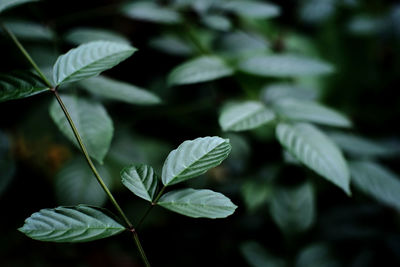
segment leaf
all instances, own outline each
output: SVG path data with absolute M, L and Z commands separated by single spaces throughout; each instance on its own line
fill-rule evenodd
M 228 32 L 222 36 L 219 45 L 219 49 L 220 53 L 225 53 L 231 56 L 237 57 L 238 56 L 257 54 L 268 51 L 270 46 L 268 42 L 264 38 L 263 36 L 253 32 L 236 31 L 234 32 Z
M 217 57 L 213 56 L 203 56 L 184 63 L 174 68 L 171 72 L 168 77 L 168 83 L 171 85 L 177 85 L 190 84 L 214 80 L 232 75 L 234 71 L 221 59 Z
M 35 2 L 39 0 L 1 0 L 0 5 L 0 13 L 7 9 L 9 9 L 17 6 L 20 5 L 31 2 Z
M 0 102 L 8 101 L 9 100 L 23 98 L 35 95 L 43 92 L 49 90 L 48 86 L 42 82 L 40 77 L 30 72 L 15 72 L 10 74 L 0 74 Z
M 237 206 L 232 203 L 229 198 L 219 193 L 204 189 L 198 190 L 188 188 L 188 189 L 177 190 L 166 193 L 160 198 L 157 204 L 165 208 L 183 215 L 195 218 L 224 218 L 234 213 Z
M 272 255 L 267 251 L 258 243 L 254 241 L 248 241 L 240 245 L 240 250 L 244 257 L 246 259 L 250 266 L 255 267 L 282 267 L 287 266 L 284 260 L 276 257 Z
M 265 183 L 259 183 L 251 180 L 244 183 L 241 191 L 244 202 L 246 205 L 247 209 L 251 212 L 255 211 L 257 209 L 265 203 L 271 198 L 271 192 L 272 194 L 271 186 L 270 186 Z
M 155 38 L 150 41 L 150 46 L 165 53 L 170 54 L 182 56 L 185 56 L 193 54 L 194 50 L 188 43 L 178 37 L 171 35 L 162 35 L 164 36 L 159 36 Z
M 151 202 L 154 200 L 155 195 L 159 178 L 151 166 L 146 165 L 142 164 L 135 164 L 124 168 L 121 172 L 122 183 L 132 192 L 137 196 Z
M 156 95 L 146 90 L 124 82 L 119 81 L 109 78 L 102 76 L 94 77 L 85 80 L 79 81 L 79 85 L 88 91 L 92 93 L 108 99 L 117 100 L 128 103 L 132 104 L 145 105 L 152 105 L 157 104 L 161 102 L 160 98 Z
M 233 103 L 227 106 L 223 109 L 219 118 L 219 123 L 221 127 L 224 131 L 241 131 L 253 129 L 270 122 L 275 119 L 275 114 L 261 103 L 254 101 L 246 101 L 239 103 Z
M 280 15 L 280 8 L 274 4 L 257 1 L 243 1 L 237 0 L 239 1 L 230 1 L 223 5 L 223 9 L 233 12 L 240 16 L 251 18 L 262 19 L 266 19 L 276 17 Z
M 357 157 L 377 157 L 392 156 L 396 155 L 397 150 L 385 144 L 378 142 L 359 136 L 352 134 L 337 132 L 330 132 L 329 136 L 343 151 Z
M 259 55 L 248 58 L 239 63 L 239 69 L 250 74 L 268 77 L 290 77 L 309 76 L 327 74 L 331 73 L 335 70 L 330 64 L 314 59 L 295 55 L 285 54 L 283 55 Z
M 54 209 L 43 209 L 33 214 L 25 220 L 24 226 L 18 229 L 21 232 L 33 239 L 41 241 L 62 242 L 86 242 L 113 236 L 125 230 L 123 226 L 107 215 L 98 209 L 84 205 L 80 205 L 75 207 L 58 207 Z
M 217 15 L 211 14 L 210 15 L 206 15 L 202 17 L 202 23 L 209 27 L 209 28 L 221 31 L 227 31 L 231 29 L 232 25 L 230 21 L 227 17 L 221 15 Z
M 287 83 L 275 83 L 273 84 L 268 84 L 267 86 L 263 87 L 260 96 L 263 101 L 268 104 L 273 103 L 282 99 L 289 99 L 287 98 L 293 99 L 304 100 L 308 101 L 315 100 L 318 96 L 317 91 L 310 88 L 304 87 L 298 85 Z
M 306 183 L 297 187 L 288 189 L 286 188 L 278 188 L 275 192 L 271 202 L 270 211 L 273 219 L 282 231 L 288 234 L 302 232 L 310 228 L 314 221 L 315 217 L 315 207 L 314 194 L 311 185 Z
M 218 165 L 229 155 L 231 148 L 229 140 L 218 137 L 203 137 L 198 139 L 183 142 L 178 148 L 170 152 L 164 164 L 162 171 L 162 181 L 165 186 L 176 184 L 200 175 L 204 173 L 209 169 Z
M 126 44 L 106 41 L 96 41 L 81 45 L 60 56 L 57 60 L 53 68 L 54 80 L 58 86 L 63 83 L 77 81 L 95 76 L 104 71 L 113 67 L 132 55 L 136 50 L 136 49 Z
M 320 124 L 325 125 L 340 127 L 351 127 L 352 123 L 349 119 L 340 113 L 327 107 L 312 101 L 304 101 L 295 99 L 283 99 L 276 101 L 273 105 L 274 110 L 279 114 L 285 117 L 295 121 L 301 121 L 312 122 Z
M 85 28 L 76 28 L 68 32 L 65 36 L 65 40 L 71 43 L 76 45 L 80 45 L 86 43 L 96 41 L 108 41 L 125 44 L 129 45 L 129 41 L 123 36 L 118 33 L 111 31 L 103 29 L 97 28 Z
M 65 205 L 75 205 L 82 203 L 99 206 L 101 206 L 106 202 L 107 198 L 106 194 L 98 183 L 91 170 L 83 159 L 77 158 L 64 165 L 56 175 L 55 180 L 55 190 L 57 198 L 60 204 Z M 102 166 L 96 166 L 106 185 L 110 188 L 112 180 L 106 169 Z
M 10 183 L 15 173 L 16 168 L 15 163 L 10 154 L 10 145 L 11 147 L 10 141 L 7 135 L 0 131 L 0 196 L 7 188 L 7 187 Z
M 156 3 L 148 1 L 148 2 L 143 1 L 141 2 L 129 3 L 123 7 L 123 14 L 130 18 L 147 21 L 158 23 L 171 24 L 180 23 L 182 19 L 179 13 L 171 9 L 156 4 Z
M 102 164 L 104 158 L 108 151 L 113 135 L 113 124 L 111 119 L 102 105 L 98 103 L 83 99 L 78 98 L 75 96 L 62 95 L 61 97 L 70 114 L 71 117 L 88 151 L 89 155 Z M 62 110 L 56 100 L 53 101 L 50 107 L 50 114 L 53 120 L 63 134 L 79 148 L 79 146 L 67 120 Z
M 325 244 L 313 244 L 303 249 L 296 258 L 296 262 L 295 267 L 337 267 L 341 266 L 335 259 L 330 250 Z
M 389 170 L 378 164 L 373 162 L 365 161 L 355 161 L 350 163 L 350 169 L 352 177 L 352 181 L 355 186 L 360 190 L 365 193 L 371 196 L 377 200 L 396 209 L 400 211 L 400 177 Z
M 341 152 L 331 140 L 315 127 L 306 123 L 298 123 L 293 125 L 285 123 L 279 123 L 276 129 L 276 135 L 280 143 L 297 159 L 320 175 L 344 190 L 349 196 L 351 193 L 349 188 L 350 176 L 347 164 Z
M 17 37 L 20 39 L 35 41 L 47 40 L 48 41 L 53 39 L 54 35 L 54 34 L 49 28 L 45 27 L 42 25 L 29 21 L 17 20 L 9 20 L 5 22 L 4 21 L 5 26 Z

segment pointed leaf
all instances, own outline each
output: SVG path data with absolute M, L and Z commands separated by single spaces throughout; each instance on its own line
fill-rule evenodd
M 179 147 L 171 152 L 164 163 L 162 171 L 162 181 L 164 185 L 172 185 L 187 180 L 205 173 L 209 169 L 218 165 L 229 155 L 231 148 L 229 140 L 218 137 L 203 137 L 188 141 L 183 142 Z
M 1 0 L 0 5 L 0 13 L 5 10 L 8 9 L 15 7 L 19 5 L 21 5 L 25 3 L 34 2 L 39 1 L 37 0 Z
M 284 123 L 280 123 L 276 129 L 276 135 L 280 143 L 296 158 L 301 162 L 325 178 L 341 188 L 349 195 L 351 194 L 349 188 L 350 176 L 347 164 L 341 152 L 331 140 L 315 127 L 309 124 L 303 123 L 299 123 L 292 125 Z
M 288 189 L 284 188 L 279 188 L 274 192 L 274 196 L 271 203 L 270 211 L 273 219 L 282 231 L 289 234 L 302 232 L 310 228 L 315 218 L 315 211 L 314 194 L 311 185 L 306 183 L 295 188 Z
M 280 15 L 280 8 L 274 4 L 257 1 L 243 1 L 239 0 L 237 1 L 228 1 L 224 6 L 223 4 L 223 9 L 233 12 L 240 16 L 259 19 L 266 19 L 275 17 Z
M 239 69 L 250 74 L 269 77 L 293 77 L 317 75 L 328 74 L 333 72 L 333 67 L 329 64 L 315 59 L 294 55 L 286 54 L 288 55 L 267 55 L 261 56 L 259 55 L 246 59 L 239 64 Z
M 194 218 L 224 218 L 234 213 L 237 206 L 233 204 L 229 198 L 219 193 L 204 189 L 200 190 L 191 189 L 176 190 L 167 193 L 161 197 L 157 204 L 172 211 Z
M 282 99 L 274 103 L 273 107 L 275 111 L 285 117 L 295 121 L 303 121 L 312 122 L 320 124 L 325 125 L 340 127 L 351 127 L 351 121 L 346 117 L 340 113 L 327 107 L 312 101 L 305 101 L 294 99 Z
M 365 161 L 350 162 L 350 169 L 352 177 L 352 181 L 355 186 L 360 190 L 376 199 L 381 202 L 387 205 L 391 206 L 400 211 L 400 177 L 389 170 L 380 165 L 376 163 Z
M 48 86 L 41 81 L 40 77 L 30 72 L 16 72 L 11 74 L 0 74 L 0 102 L 32 96 L 48 90 Z
M 154 200 L 155 195 L 159 178 L 151 166 L 146 165 L 142 164 L 135 165 L 131 165 L 123 169 L 121 172 L 122 183 L 132 192 L 139 197 L 151 202 Z
M 232 25 L 230 21 L 227 17 L 221 15 L 217 15 L 211 14 L 210 15 L 206 15 L 202 17 L 202 23 L 209 27 L 209 28 L 222 31 L 227 31 L 231 29 Z
M 101 104 L 83 99 L 80 99 L 75 96 L 62 95 L 61 97 L 64 103 L 67 108 L 74 123 L 88 151 L 89 155 L 95 159 L 100 163 L 102 163 L 104 158 L 108 151 L 113 134 L 113 125 L 111 119 L 104 108 Z M 56 100 L 54 100 L 50 107 L 50 114 L 53 120 L 63 134 L 79 148 L 77 141 L 63 112 Z
M 173 24 L 181 22 L 181 17 L 179 13 L 169 8 L 158 5 L 154 2 L 147 1 L 147 2 L 143 1 L 141 2 L 137 2 L 128 4 L 123 7 L 123 12 L 127 17 L 135 19 L 153 22 L 158 23 Z
M 129 44 L 129 40 L 128 40 L 123 36 L 115 32 L 103 29 L 95 28 L 75 28 L 67 33 L 65 37 L 66 41 L 67 41 L 73 44 L 78 45 L 90 42 L 97 41 L 108 41 L 126 44 Z
M 274 113 L 270 110 L 263 104 L 259 102 L 253 101 L 248 101 L 244 102 L 238 103 L 233 103 L 224 108 L 219 118 L 219 123 L 221 127 L 224 131 L 241 131 L 253 129 L 258 127 L 271 121 L 275 119 Z
M 160 98 L 156 95 L 146 90 L 127 83 L 116 80 L 102 76 L 94 77 L 79 82 L 80 87 L 81 86 L 86 90 L 94 94 L 110 99 L 117 100 L 132 104 L 145 105 L 150 105 L 157 104 L 161 102 Z
M 123 226 L 107 215 L 98 209 L 84 205 L 80 205 L 75 207 L 58 207 L 54 209 L 43 209 L 33 214 L 25 220 L 24 226 L 18 229 L 21 232 L 33 239 L 41 241 L 62 242 L 86 242 L 113 236 L 125 230 Z
M 136 50 L 136 49 L 126 44 L 106 41 L 96 41 L 81 45 L 60 56 L 56 62 L 53 69 L 54 80 L 58 86 L 62 83 L 77 81 L 95 76 L 104 71 L 113 67 L 133 54 Z
M 226 64 L 223 60 L 217 57 L 213 56 L 204 56 L 191 60 L 180 65 L 173 69 L 169 75 L 168 79 L 168 83 L 172 85 L 192 84 L 201 82 L 210 81 L 229 76 L 233 74 L 233 69 Z
M 81 158 L 77 158 L 64 165 L 56 175 L 55 180 L 55 190 L 58 202 L 62 205 L 75 205 L 82 203 L 99 206 L 101 206 L 107 201 L 107 196 L 99 184 L 85 161 Z M 96 166 L 106 185 L 111 189 L 112 180 L 106 169 L 102 166 Z
M 261 98 L 263 102 L 268 103 L 273 103 L 282 99 L 292 98 L 302 100 L 310 100 L 308 101 L 315 100 L 318 96 L 318 92 L 311 88 L 303 87 L 298 85 L 287 83 L 275 83 L 273 84 L 269 84 L 262 89 L 261 94 Z

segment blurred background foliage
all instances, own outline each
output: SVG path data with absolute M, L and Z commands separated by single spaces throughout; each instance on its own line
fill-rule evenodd
M 118 173 L 125 166 L 136 161 L 154 166 L 159 172 L 167 153 L 183 141 L 201 136 L 220 135 L 231 139 L 232 153 L 224 163 L 201 177 L 189 182 L 191 186 L 215 189 L 229 196 L 239 207 L 234 215 L 223 220 L 191 219 L 155 208 L 140 230 L 144 248 L 154 266 L 352 266 L 400 266 L 400 186 L 399 179 L 400 57 L 400 4 L 396 1 L 362 0 L 301 0 L 279 1 L 180 0 L 150 1 L 42 1 L 3 12 L 1 18 L 20 39 L 40 66 L 49 73 L 58 55 L 79 44 L 94 40 L 110 40 L 130 43 L 140 50 L 133 57 L 104 74 L 108 77 L 133 84 L 158 95 L 162 103 L 150 105 L 100 93 L 83 83 L 67 85 L 63 91 L 102 102 L 113 121 L 114 134 L 110 150 L 103 165 L 98 165 L 105 180 L 133 220 L 139 220 L 147 205 L 121 186 Z M 49 116 L 50 93 L 29 98 L 1 103 L 0 148 L 1 266 L 140 266 L 141 262 L 130 239 L 124 236 L 83 244 L 64 244 L 42 243 L 28 239 L 16 230 L 29 215 L 41 208 L 82 203 L 110 206 L 91 174 L 78 150 L 60 133 Z M 339 111 L 352 121 L 352 127 L 338 130 L 328 125 L 320 127 L 343 151 L 350 164 L 352 178 L 351 197 L 312 171 L 304 167 L 275 140 L 273 128 L 269 124 L 244 132 L 224 132 L 217 121 L 224 107 L 236 101 L 260 101 L 268 105 L 284 98 L 318 102 Z M 246 59 L 285 54 L 317 60 L 310 65 L 301 65 L 295 71 L 301 72 L 318 64 L 326 64 L 327 75 L 303 76 L 256 74 L 264 69 L 237 69 Z M 204 54 L 214 58 L 213 64 L 222 72 L 213 81 L 196 83 L 182 80 L 191 75 L 170 72 L 179 65 Z M 5 34 L 0 34 L 1 73 L 30 67 Z M 294 68 L 296 62 L 288 61 L 288 65 Z M 289 116 L 298 115 L 298 111 L 294 110 Z

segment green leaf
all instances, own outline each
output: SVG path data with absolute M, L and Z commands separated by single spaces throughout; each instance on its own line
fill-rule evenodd
M 102 76 L 94 77 L 85 80 L 79 81 L 79 85 L 88 91 L 92 93 L 108 99 L 116 100 L 132 104 L 143 105 L 150 105 L 157 104 L 161 102 L 160 98 L 156 95 L 146 90 L 124 82 L 119 81 L 109 78 Z
M 310 100 L 308 101 L 315 100 L 318 96 L 318 92 L 310 88 L 304 87 L 298 85 L 287 83 L 275 83 L 273 84 L 268 84 L 267 86 L 263 87 L 260 96 L 263 101 L 268 104 L 273 103 L 282 99 L 286 99 L 291 98 L 301 100 Z
M 280 8 L 274 4 L 257 1 L 242 1 L 239 0 L 235 1 L 229 1 L 224 5 L 222 5 L 223 9 L 233 12 L 240 16 L 251 18 L 262 19 L 266 19 L 276 17 L 280 15 Z
M 81 158 L 77 158 L 64 165 L 56 175 L 55 180 L 55 190 L 57 199 L 61 205 L 75 205 L 82 203 L 99 206 L 101 206 L 107 201 L 107 196 L 99 184 L 85 161 Z M 106 169 L 102 166 L 96 166 L 106 185 L 110 188 L 112 183 L 112 179 Z
M 169 8 L 158 5 L 154 2 L 147 1 L 147 2 L 143 1 L 141 2 L 129 3 L 123 7 L 123 14 L 130 18 L 158 23 L 173 24 L 181 22 L 181 17 L 179 13 Z
M 9 20 L 3 23 L 5 24 L 5 25 L 17 38 L 32 41 L 37 41 L 46 40 L 48 41 L 53 39 L 54 35 L 54 33 L 48 28 L 44 26 L 30 21 L 16 20 Z
M 246 59 L 239 63 L 239 69 L 250 74 L 268 77 L 290 77 L 309 76 L 327 74 L 332 73 L 334 70 L 330 64 L 314 59 L 301 56 L 287 54 L 285 55 L 267 55 L 261 56 L 259 55 Z
M 352 134 L 337 132 L 330 132 L 329 136 L 344 152 L 348 153 L 353 156 L 360 157 L 377 157 L 394 156 L 399 152 L 394 148 L 390 147 L 387 145 L 382 143 L 367 139 L 363 137 Z
M 7 9 L 9 9 L 17 6 L 20 5 L 31 2 L 35 2 L 39 0 L 1 0 L 0 5 L 0 13 Z
M 243 184 L 241 192 L 245 203 L 247 208 L 251 213 L 267 202 L 271 197 L 272 193 L 271 186 L 265 183 L 255 182 L 253 180 L 249 180 L 251 181 L 248 181 Z
M 61 97 L 70 114 L 71 117 L 74 122 L 87 149 L 90 156 L 97 160 L 101 164 L 108 151 L 113 134 L 113 124 L 111 119 L 102 105 L 98 103 L 83 99 L 80 99 L 75 96 L 62 95 Z M 63 134 L 79 148 L 79 147 L 72 130 L 62 110 L 56 100 L 53 101 L 50 107 L 50 114 L 53 120 Z
M 113 236 L 125 230 L 123 226 L 107 215 L 100 210 L 95 208 L 83 205 L 81 205 L 74 207 L 58 207 L 54 209 L 43 209 L 33 214 L 25 220 L 24 226 L 18 229 L 21 232 L 33 239 L 41 241 L 62 242 L 86 242 Z
M 380 165 L 376 163 L 365 161 L 356 161 L 350 163 L 350 169 L 352 177 L 352 181 L 355 186 L 360 190 L 365 193 L 371 196 L 377 200 L 396 209 L 400 211 L 400 177 L 389 170 Z
M 328 137 L 315 127 L 306 123 L 298 123 L 293 125 L 285 123 L 279 123 L 276 129 L 276 135 L 280 143 L 298 160 L 328 180 L 344 190 L 349 196 L 351 193 L 349 188 L 350 176 L 347 164 L 341 152 L 333 142 Z
M 244 257 L 247 261 L 250 266 L 255 267 L 282 267 L 287 266 L 284 260 L 276 257 L 272 255 L 267 251 L 258 243 L 254 241 L 247 241 L 240 246 L 240 250 Z
M 209 27 L 209 28 L 221 31 L 227 31 L 231 29 L 232 25 L 230 21 L 227 17 L 221 15 L 217 15 L 211 14 L 210 15 L 206 15 L 202 17 L 202 23 Z
M 204 173 L 209 169 L 218 165 L 229 155 L 231 148 L 229 140 L 218 137 L 203 137 L 198 139 L 183 142 L 179 147 L 171 152 L 164 163 L 162 171 L 162 183 L 166 186 L 178 183 L 200 175 Z
M 282 99 L 274 103 L 273 106 L 274 110 L 279 114 L 285 117 L 295 121 L 303 121 L 316 123 L 324 125 L 334 126 L 339 127 L 351 127 L 352 123 L 349 119 L 340 113 L 336 111 L 315 102 L 298 100 L 293 98 L 291 99 Z
M 40 77 L 30 72 L 16 72 L 9 74 L 0 74 L 0 102 L 8 101 L 9 100 L 23 98 L 35 95 L 48 90 L 49 89 L 47 85 L 43 83 Z
M 274 196 L 271 203 L 270 210 L 273 219 L 282 231 L 288 234 L 302 232 L 310 228 L 314 221 L 315 217 L 315 207 L 314 194 L 311 185 L 306 183 L 295 188 L 279 188 L 274 192 Z
M 60 56 L 55 63 L 53 71 L 54 80 L 58 86 L 62 83 L 77 81 L 95 76 L 104 71 L 113 67 L 132 55 L 136 50 L 136 49 L 126 44 L 106 41 L 96 41 L 81 45 Z
M 239 103 L 232 103 L 224 108 L 223 109 L 219 118 L 219 123 L 221 127 L 224 131 L 241 131 L 253 129 L 270 122 L 275 119 L 275 114 L 270 110 L 263 104 L 259 102 L 253 101 L 246 101 Z
M 7 135 L 0 131 L 0 196 L 5 191 L 7 187 L 10 183 L 15 173 L 16 167 L 15 168 L 15 163 L 11 156 L 10 149 L 10 145 L 11 147 L 10 141 Z
M 155 195 L 159 178 L 151 166 L 146 165 L 142 164 L 138 164 L 134 165 L 131 165 L 123 169 L 121 172 L 122 183 L 132 192 L 139 197 L 151 202 L 154 200 Z
M 331 253 L 330 249 L 325 244 L 313 244 L 303 249 L 296 258 L 296 262 L 295 267 L 337 267 L 342 266 L 335 260 L 335 256 Z
M 204 189 L 198 190 L 188 188 L 188 189 L 177 190 L 166 193 L 160 198 L 157 204 L 165 208 L 183 215 L 195 218 L 224 218 L 234 213 L 237 206 L 233 204 L 229 198 L 219 193 Z
M 192 46 L 191 46 L 186 42 L 180 38 L 176 36 L 170 35 L 163 35 L 155 38 L 150 41 L 149 45 L 154 48 L 168 54 L 178 55 L 181 56 L 185 56 L 193 54 L 194 50 Z
M 80 45 L 86 43 L 96 41 L 108 41 L 120 43 L 127 44 L 129 45 L 129 41 L 123 36 L 115 32 L 103 29 L 95 28 L 75 28 L 67 33 L 65 36 L 65 40 L 71 43 L 76 45 Z
M 203 56 L 184 63 L 178 66 L 172 70 L 168 77 L 168 83 L 172 85 L 177 85 L 190 84 L 214 80 L 232 75 L 234 71 L 220 58 L 213 56 Z

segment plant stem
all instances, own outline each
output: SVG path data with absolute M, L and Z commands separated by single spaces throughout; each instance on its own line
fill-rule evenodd
M 25 57 L 33 67 L 46 85 L 49 86 L 49 89 L 53 87 L 53 86 L 49 80 L 48 80 L 44 74 L 37 65 L 26 50 L 25 49 L 13 33 L 3 24 L 1 24 L 1 28 L 7 33 Z
M 137 225 L 137 228 L 139 228 L 143 222 L 154 206 L 156 206 L 158 201 L 162 195 L 166 188 L 166 186 L 163 186 L 163 187 L 157 195 L 155 199 L 153 200 L 155 201 L 152 201 L 151 205 L 146 211 L 142 217 Z
M 146 266 L 146 267 L 150 267 L 150 264 L 147 258 L 143 248 L 142 247 L 141 243 L 139 239 L 138 233 L 135 231 L 133 231 L 133 237 L 137 247 L 140 253 L 142 259 Z

